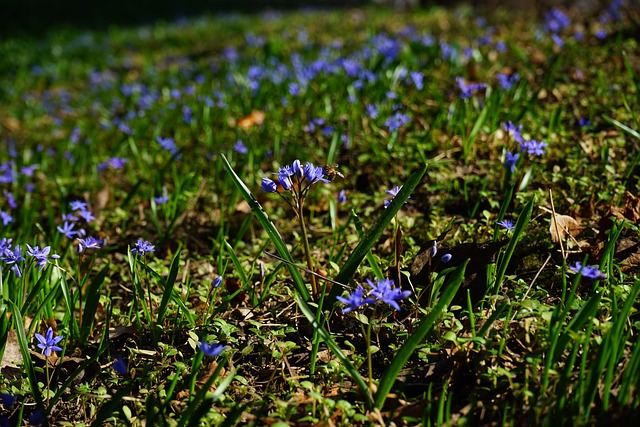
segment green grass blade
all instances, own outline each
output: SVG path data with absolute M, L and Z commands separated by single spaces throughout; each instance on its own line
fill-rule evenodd
M 365 395 L 367 400 L 367 406 L 371 407 L 373 404 L 373 400 L 370 389 L 358 371 L 345 355 L 329 333 L 316 319 L 314 311 L 309 306 L 303 299 L 296 295 L 296 301 L 301 311 L 312 325 L 318 336 L 329 348 L 339 360 L 342 366 L 361 389 Z
M 169 270 L 169 274 L 164 284 L 163 296 L 158 310 L 157 319 L 157 325 L 162 325 L 166 316 L 168 304 L 174 291 L 174 286 L 177 275 L 179 270 L 180 256 L 180 251 L 176 251 L 176 253 L 173 259 Z
M 384 275 L 378 264 L 375 259 L 370 249 L 366 254 L 367 260 L 376 278 L 380 279 L 384 279 Z M 358 236 L 362 239 L 364 235 L 362 224 L 359 218 L 356 213 L 352 210 L 352 215 L 356 229 L 358 233 Z
M 410 195 L 420 182 L 428 167 L 425 163 L 420 169 L 412 173 L 398 194 L 377 219 L 374 224 L 362 238 L 342 267 L 335 280 L 342 283 L 346 283 L 352 278 L 361 262 L 366 256 L 369 251 L 378 240 L 387 226 L 395 216 Z M 329 295 L 328 300 L 330 304 L 337 304 L 336 297 L 341 292 L 341 288 L 333 287 Z
M 564 332 L 560 335 L 551 358 L 551 364 L 553 365 L 557 362 L 567 346 L 573 339 L 574 334 L 578 332 L 583 327 L 594 318 L 598 311 L 601 297 L 602 295 L 598 292 L 592 296 L 589 300 L 572 319 L 567 326 Z
M 225 240 L 223 243 L 225 250 L 230 257 L 235 267 L 237 273 L 239 277 L 242 284 L 242 287 L 247 289 L 253 304 L 257 303 L 253 289 L 249 284 L 247 277 L 244 272 L 242 265 L 235 252 L 232 246 Z
M 21 353 L 23 360 L 23 368 L 25 371 L 29 380 L 29 385 L 34 399 L 38 407 L 43 407 L 43 401 L 41 392 L 39 388 L 29 349 L 29 341 L 25 333 L 25 327 L 23 319 L 19 309 L 13 301 L 7 299 L 6 303 L 10 306 L 14 324 L 14 328 L 16 332 Z
M 277 250 L 279 255 L 284 259 L 294 264 L 294 262 L 280 234 L 274 225 L 269 219 L 265 211 L 233 169 L 223 154 L 221 154 L 223 165 L 236 187 L 250 207 L 255 216 L 267 233 Z M 299 272 L 295 266 L 287 264 L 286 267 L 291 275 L 297 291 L 303 298 L 306 302 L 310 300 L 310 295 Z
M 95 317 L 96 311 L 97 311 L 100 299 L 100 290 L 109 270 L 109 266 L 105 266 L 92 280 L 89 286 L 88 286 L 83 309 L 82 323 L 80 332 L 81 334 L 81 339 L 83 342 L 90 333 Z
M 394 357 L 390 365 L 385 372 L 380 380 L 378 389 L 375 396 L 375 407 L 381 409 L 388 395 L 400 372 L 410 357 L 420 345 L 426 336 L 433 328 L 445 309 L 447 308 L 453 299 L 462 283 L 466 266 L 469 261 L 467 260 L 450 273 L 442 295 L 433 309 L 420 323 L 413 333 L 402 346 Z
M 530 220 L 532 215 L 535 197 L 532 197 L 530 201 L 525 206 L 519 216 L 509 242 L 498 266 L 494 283 L 492 287 L 489 291 L 490 296 L 496 294 L 499 290 L 507 268 L 515 250 L 519 239 L 523 236 L 524 231 Z

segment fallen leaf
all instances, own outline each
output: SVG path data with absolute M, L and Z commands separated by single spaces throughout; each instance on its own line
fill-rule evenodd
M 552 242 L 556 243 L 565 239 L 569 235 L 574 238 L 576 236 L 584 229 L 572 216 L 557 214 L 552 214 L 552 218 L 549 229 Z
M 248 129 L 252 127 L 262 125 L 267 115 L 263 111 L 257 110 L 253 110 L 249 115 L 241 118 L 236 121 L 232 120 L 230 124 L 233 126 L 236 125 L 242 129 Z

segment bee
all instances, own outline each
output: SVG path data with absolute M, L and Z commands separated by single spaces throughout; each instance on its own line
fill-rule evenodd
M 322 168 L 323 174 L 326 176 L 329 181 L 333 181 L 337 175 L 339 178 L 344 178 L 344 175 L 336 169 L 340 166 L 336 164 L 334 165 L 325 165 L 321 166 Z

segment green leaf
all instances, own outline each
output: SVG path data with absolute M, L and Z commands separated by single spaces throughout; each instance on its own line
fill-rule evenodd
M 221 154 L 224 168 L 226 169 L 234 184 L 250 207 L 253 213 L 264 229 L 276 248 L 281 257 L 293 264 L 294 262 L 281 236 L 275 226 L 269 219 L 265 211 L 233 169 L 223 154 Z M 310 295 L 298 270 L 294 265 L 287 264 L 286 267 L 291 275 L 297 292 L 301 295 L 304 301 L 310 301 Z
M 43 401 L 41 392 L 38 385 L 38 381 L 35 372 L 29 349 L 29 341 L 25 333 L 25 325 L 20 311 L 14 302 L 10 300 L 6 300 L 6 302 L 10 307 L 13 316 L 14 328 L 16 331 L 19 345 L 23 360 L 23 367 L 26 372 L 30 388 L 37 405 L 38 407 L 43 407 Z
M 100 299 L 100 290 L 108 272 L 109 272 L 109 266 L 105 266 L 93 279 L 87 289 L 87 293 L 85 296 L 81 330 L 81 339 L 83 342 L 90 333 L 93 324 Z
M 369 407 L 373 405 L 373 400 L 370 389 L 356 368 L 351 363 L 339 347 L 325 328 L 316 320 L 314 311 L 309 306 L 300 296 L 296 294 L 296 301 L 301 311 L 312 325 L 318 336 L 325 343 L 338 359 L 343 367 L 361 389 L 365 395 Z
M 511 258 L 512 257 L 519 240 L 523 236 L 524 231 L 530 220 L 532 214 L 535 197 L 532 197 L 520 214 L 517 221 L 510 240 L 506 248 L 497 270 L 494 283 L 492 287 L 489 291 L 489 296 L 497 293 L 504 277 Z
M 412 173 L 408 179 L 403 185 L 400 191 L 377 219 L 374 224 L 362 238 L 345 263 L 335 280 L 346 284 L 352 278 L 361 262 L 367 255 L 369 251 L 378 240 L 387 226 L 391 221 L 420 182 L 427 169 L 427 164 L 424 164 L 420 169 Z M 330 304 L 337 304 L 336 296 L 341 292 L 341 288 L 334 286 L 331 291 L 328 298 Z
M 433 328 L 445 309 L 449 306 L 461 285 L 464 278 L 464 272 L 469 261 L 467 259 L 465 262 L 452 271 L 448 277 L 442 295 L 433 309 L 420 323 L 413 333 L 401 347 L 380 380 L 377 392 L 375 396 L 375 407 L 381 409 L 389 393 L 399 374 L 410 357 L 420 345 L 426 336 Z
M 171 263 L 169 274 L 164 285 L 163 297 L 162 298 L 157 317 L 157 325 L 162 325 L 166 315 L 168 303 L 171 298 L 172 293 L 174 289 L 175 281 L 177 277 L 180 259 L 180 251 L 176 251 L 176 253 Z

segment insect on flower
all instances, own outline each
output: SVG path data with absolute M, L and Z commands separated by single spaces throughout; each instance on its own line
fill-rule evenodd
M 322 170 L 323 173 L 330 182 L 334 180 L 336 176 L 341 177 L 339 178 L 344 178 L 344 175 L 339 171 L 336 169 L 340 166 L 336 164 L 332 165 L 325 165 L 321 166 Z

